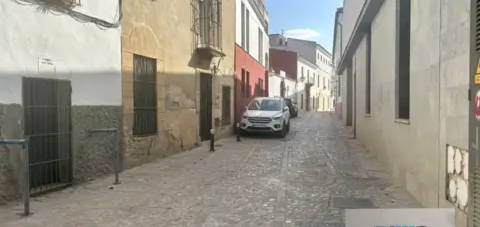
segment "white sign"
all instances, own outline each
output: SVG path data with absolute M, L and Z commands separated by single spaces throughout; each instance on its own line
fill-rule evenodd
M 455 209 L 350 209 L 346 211 L 345 217 L 346 223 L 346 227 L 455 227 Z

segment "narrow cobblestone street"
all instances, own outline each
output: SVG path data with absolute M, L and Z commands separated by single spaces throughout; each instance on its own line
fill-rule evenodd
M 343 208 L 397 208 L 420 207 L 401 187 L 393 185 L 388 174 L 384 172 L 382 165 L 355 140 L 351 139 L 350 129 L 343 127 L 334 114 L 326 113 L 307 113 L 294 120 L 290 134 L 284 139 L 266 136 L 248 136 L 239 143 L 233 137 L 218 141 L 216 153 L 209 153 L 207 143 L 199 148 L 123 172 L 120 176 L 122 184 L 111 187 L 112 175 L 107 177 L 31 199 L 33 215 L 27 218 L 22 218 L 17 215 L 22 209 L 21 203 L 0 207 L 0 226 L 220 226 L 343 226 Z

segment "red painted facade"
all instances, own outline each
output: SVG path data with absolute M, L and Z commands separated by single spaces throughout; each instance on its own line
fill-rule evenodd
M 259 97 L 266 96 L 268 91 L 266 90 L 268 82 L 268 78 L 265 67 L 261 64 L 244 50 L 236 44 L 235 49 L 235 122 L 238 122 L 244 112 L 246 107 L 251 100 L 255 97 Z
M 285 50 L 276 49 L 270 48 L 269 53 L 270 51 L 270 66 L 276 73 L 280 73 L 280 71 L 284 71 L 286 74 L 286 76 L 290 78 L 295 80 L 297 79 L 298 65 L 298 55 L 296 52 Z

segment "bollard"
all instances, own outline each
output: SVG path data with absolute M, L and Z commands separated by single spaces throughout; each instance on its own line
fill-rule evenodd
M 241 141 L 240 134 L 241 134 L 240 123 L 237 123 L 236 126 L 236 133 L 237 131 L 236 135 L 237 133 L 236 137 L 236 141 L 239 142 Z
M 28 137 L 22 145 L 24 157 L 24 176 L 25 180 L 24 185 L 25 183 L 24 194 L 24 215 L 29 217 L 30 213 L 30 180 L 29 161 L 29 140 Z
M 215 152 L 214 142 L 215 138 L 214 133 L 215 135 L 215 131 L 216 130 L 212 129 L 210 131 L 211 136 L 210 147 L 210 152 Z
M 120 133 L 118 129 L 114 131 L 114 140 L 115 142 L 114 149 L 113 153 L 115 178 L 114 184 L 116 185 L 120 184 L 119 177 L 119 173 L 120 169 L 119 164 L 120 162 L 119 153 Z
M 113 168 L 115 177 L 114 182 L 113 184 L 116 185 L 120 184 L 119 176 L 120 168 L 119 166 L 120 160 L 119 154 L 120 155 L 119 149 L 120 139 L 120 130 L 116 128 L 108 128 L 106 129 L 100 129 L 88 130 L 89 135 L 90 134 L 97 133 L 109 133 L 113 136 L 112 140 L 113 146 L 112 156 L 113 162 Z

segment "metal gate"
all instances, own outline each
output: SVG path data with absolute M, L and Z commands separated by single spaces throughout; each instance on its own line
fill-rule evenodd
M 71 129 L 71 86 L 70 81 L 38 78 L 23 78 L 23 98 L 25 130 L 25 136 L 30 139 L 29 149 L 30 181 L 31 193 L 36 194 L 64 187 L 70 184 L 72 180 Z
M 203 73 L 201 73 L 200 78 L 200 93 L 201 91 L 200 100 L 200 136 L 202 141 L 209 140 L 211 135 L 210 134 L 210 130 L 212 126 L 212 75 Z

